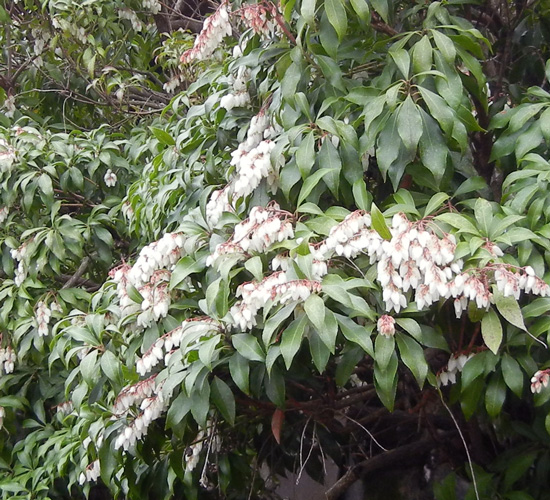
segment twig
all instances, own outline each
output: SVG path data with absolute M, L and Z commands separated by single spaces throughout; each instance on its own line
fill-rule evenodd
M 91 259 L 87 255 L 83 260 L 75 273 L 62 287 L 62 289 L 72 288 L 79 280 L 82 276 L 86 270 L 89 264 Z

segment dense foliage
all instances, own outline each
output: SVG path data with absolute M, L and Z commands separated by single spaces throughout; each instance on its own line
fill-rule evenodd
M 467 1 L 311 0 L 206 3 L 141 1 L 5 0 L 0 3 L 0 99 L 4 112 L 0 120 L 0 491 L 2 499 L 81 498 L 92 493 L 103 498 L 276 498 L 278 480 L 289 471 L 323 481 L 330 460 L 342 471 L 337 483 L 327 486 L 327 499 L 338 499 L 359 479 L 375 498 L 496 498 L 519 500 L 550 498 L 546 482 L 550 471 L 550 285 L 550 180 L 549 5 L 544 1 Z

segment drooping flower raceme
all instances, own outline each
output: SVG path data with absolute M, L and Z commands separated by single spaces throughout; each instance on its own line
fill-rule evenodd
M 17 358 L 15 353 L 13 349 L 9 346 L 4 348 L 0 348 L 0 375 L 3 371 L 3 373 L 8 374 L 13 372 L 15 364 Z
M 280 15 L 276 5 L 268 1 L 254 4 L 244 4 L 242 8 L 238 11 L 243 22 L 255 32 L 266 38 L 271 38 L 276 35 L 279 36 L 282 32 L 277 19 Z
M 200 33 L 196 39 L 193 48 L 186 51 L 181 57 L 181 62 L 185 63 L 189 63 L 195 60 L 200 61 L 209 58 L 219 46 L 223 39 L 227 36 L 231 36 L 232 32 L 232 28 L 229 20 L 230 8 L 228 3 L 224 1 L 220 5 L 214 14 L 207 18 Z
M 460 355 L 453 354 L 451 355 L 447 364 L 437 375 L 437 380 L 438 386 L 452 384 L 456 383 L 456 377 L 457 373 L 462 372 L 465 363 L 475 355 L 471 353 L 469 354 L 458 354 Z
M 100 463 L 98 459 L 89 464 L 86 468 L 79 476 L 79 484 L 82 485 L 87 482 L 95 482 L 99 478 L 100 472 Z
M 294 236 L 292 222 L 293 216 L 288 212 L 281 210 L 277 202 L 272 202 L 266 207 L 253 207 L 247 219 L 235 226 L 234 232 L 231 238 L 227 241 L 218 245 L 215 250 L 207 259 L 207 265 L 219 268 L 226 255 L 235 255 L 241 260 L 250 252 L 262 253 L 275 243 L 283 241 Z
M 120 301 L 121 313 L 124 317 L 139 311 L 136 322 L 139 327 L 147 327 L 153 322 L 165 317 L 170 306 L 171 298 L 168 286 L 171 275 L 171 270 L 183 255 L 190 252 L 195 247 L 197 239 L 187 238 L 181 233 L 166 233 L 162 238 L 143 248 L 133 266 L 123 265 L 113 269 L 110 273 L 113 281 L 117 283 L 117 293 Z M 141 295 L 143 299 L 140 305 L 132 299 L 129 294 L 130 286 L 134 287 Z
M 234 324 L 244 330 L 253 328 L 256 324 L 256 316 L 259 310 L 265 306 L 270 300 L 273 305 L 280 304 L 284 304 L 292 301 L 303 302 L 313 293 L 319 293 L 321 290 L 321 282 L 314 280 L 289 280 L 284 271 L 277 271 L 266 277 L 261 282 L 253 281 L 241 284 L 237 289 L 236 293 L 237 297 L 242 296 L 242 300 L 235 304 L 230 311 Z
M 162 388 L 162 384 L 158 384 L 153 390 L 153 394 L 142 401 L 140 405 L 140 412 L 136 418 L 127 426 L 121 432 L 116 439 L 114 445 L 115 449 L 122 449 L 126 451 L 134 446 L 137 440 L 142 438 L 147 433 L 149 425 L 161 415 L 167 408 L 170 398 L 163 395 Z
M 266 110 L 262 109 L 257 115 L 252 118 L 247 134 L 246 140 L 239 144 L 238 148 L 232 152 L 231 165 L 235 166 L 236 173 L 225 187 L 212 193 L 206 207 L 206 218 L 210 227 L 216 227 L 223 212 L 233 212 L 236 202 L 240 199 L 249 195 L 258 187 L 262 179 L 266 179 L 267 184 L 273 193 L 277 191 L 278 172 L 271 162 L 270 155 L 275 145 L 272 140 L 278 133 L 277 128 L 272 124 Z
M 211 336 L 215 333 L 219 332 L 220 324 L 216 321 L 207 317 L 199 317 L 184 321 L 182 325 L 167 333 L 155 341 L 137 362 L 136 367 L 137 372 L 143 376 L 159 363 L 163 361 L 168 364 L 169 359 L 175 351 L 184 345 L 188 346 L 194 344 L 202 338 Z

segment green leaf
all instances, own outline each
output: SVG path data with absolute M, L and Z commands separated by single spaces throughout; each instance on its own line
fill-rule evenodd
M 424 101 L 428 107 L 429 112 L 436 120 L 439 124 L 441 128 L 447 136 L 451 136 L 455 120 L 455 114 L 444 99 L 440 96 L 424 87 L 418 85 L 418 89 Z
M 369 0 L 371 5 L 374 9 L 387 24 L 389 21 L 389 7 L 388 0 Z
M 308 318 L 313 325 L 317 329 L 322 329 L 325 321 L 325 305 L 323 300 L 320 296 L 316 294 L 311 294 L 306 300 L 304 304 L 304 309 Z
M 358 346 L 346 350 L 342 355 L 338 363 L 336 371 L 335 380 L 338 386 L 342 387 L 346 384 L 360 361 L 364 356 L 364 351 Z
M 101 368 L 104 374 L 114 383 L 121 384 L 121 377 L 122 373 L 120 360 L 110 351 L 106 350 L 101 357 L 100 362 Z
M 329 173 L 322 178 L 324 182 L 335 197 L 338 197 L 340 173 L 342 169 L 342 163 L 339 154 L 337 150 L 330 140 L 325 140 L 319 153 L 319 163 L 325 170 L 325 168 L 329 169 Z
M 300 206 L 307 197 L 318 184 L 321 179 L 330 174 L 331 175 L 339 174 L 339 170 L 327 168 L 321 168 L 308 177 L 304 182 L 300 192 L 297 205 Z
M 316 0 L 303 0 L 301 4 L 301 14 L 308 25 L 313 26 L 315 22 L 315 18 Z
M 354 182 L 352 189 L 355 204 L 358 208 L 366 211 L 370 211 L 373 199 L 372 195 L 367 191 L 365 182 L 363 179 L 359 179 Z
M 366 0 L 351 0 L 350 2 L 353 9 L 359 18 L 366 23 L 370 23 L 370 11 Z
M 246 261 L 244 265 L 245 269 L 252 274 L 257 281 L 261 281 L 263 277 L 263 265 L 262 260 L 260 256 L 254 256 Z
M 304 334 L 308 316 L 304 315 L 302 317 L 293 321 L 283 333 L 280 346 L 282 355 L 287 369 L 290 369 L 293 360 L 300 347 Z
M 210 386 L 208 383 L 204 383 L 200 390 L 194 390 L 190 393 L 191 405 L 191 412 L 195 420 L 200 426 L 205 427 L 206 421 L 210 407 Z
M 520 398 L 522 397 L 524 382 L 524 376 L 518 362 L 507 353 L 504 353 L 501 361 L 503 378 L 507 386 Z
M 333 312 L 328 309 L 326 309 L 324 322 L 317 328 L 317 332 L 322 340 L 325 344 L 331 353 L 335 353 L 335 347 L 338 330 L 338 324 L 335 316 Z
M 315 163 L 314 134 L 311 130 L 305 137 L 300 144 L 295 154 L 296 158 L 296 163 L 300 172 L 302 179 L 306 179 L 309 174 Z
M 481 232 L 485 236 L 490 237 L 492 224 L 493 224 L 493 216 L 492 207 L 490 203 L 485 199 L 480 197 L 479 199 L 478 197 L 474 206 L 474 214 Z
M 249 364 L 248 359 L 243 356 L 238 352 L 235 352 L 229 359 L 229 368 L 231 376 L 238 388 L 246 394 L 250 394 L 249 385 L 249 376 L 250 368 Z
M 437 216 L 436 219 L 446 223 L 459 230 L 459 232 L 468 233 L 473 235 L 480 236 L 480 234 L 476 227 L 463 215 L 455 213 L 445 213 Z
M 452 40 L 444 34 L 439 31 L 434 29 L 431 32 L 437 47 L 445 59 L 449 64 L 453 65 L 456 57 L 456 51 L 455 46 Z
M 399 109 L 397 120 L 398 133 L 401 138 L 406 149 L 413 153 L 415 152 L 423 132 L 423 127 L 421 115 L 416 105 L 413 101 L 410 94 L 401 105 Z
M 372 357 L 374 356 L 374 349 L 370 336 L 375 325 L 372 324 L 364 326 L 359 325 L 349 318 L 336 314 L 335 316 L 340 326 L 343 336 L 349 341 L 357 344 L 368 354 Z
M 195 261 L 192 257 L 186 256 L 179 260 L 176 266 L 172 272 L 170 279 L 170 290 L 177 288 L 190 274 L 196 273 L 202 271 L 205 267 L 204 262 Z
M 416 43 L 413 48 L 413 54 L 412 58 L 413 66 L 414 73 L 418 74 L 430 70 L 432 66 L 432 48 L 431 44 L 427 35 L 424 35 L 419 42 Z
M 525 331 L 527 330 L 525 326 L 522 313 L 519 305 L 517 301 L 513 296 L 505 297 L 497 290 L 494 290 L 493 296 L 496 308 L 506 321 L 520 329 Z
M 327 364 L 330 357 L 331 352 L 327 346 L 325 342 L 317 332 L 313 330 L 314 331 L 310 331 L 309 338 L 310 352 L 315 365 L 320 374 L 325 370 Z
M 157 139 L 160 143 L 166 146 L 173 146 L 175 145 L 175 141 L 170 135 L 170 134 L 163 130 L 158 128 L 152 127 L 150 127 L 151 130 L 153 134 Z
M 391 50 L 389 53 L 392 58 L 400 71 L 404 79 L 408 80 L 409 76 L 410 68 L 410 57 L 408 51 L 404 49 L 399 49 L 395 50 Z
M 504 381 L 499 374 L 494 374 L 490 379 L 486 392 L 485 399 L 485 405 L 489 415 L 494 418 L 499 414 L 506 398 L 506 387 Z
M 424 383 L 428 372 L 428 365 L 424 356 L 424 350 L 416 341 L 408 336 L 397 332 L 395 336 L 398 346 L 401 358 L 406 366 L 410 369 L 421 389 L 422 389 Z
M 285 379 L 280 369 L 276 366 L 274 366 L 270 376 L 267 376 L 265 380 L 265 385 L 266 393 L 269 399 L 279 408 L 284 407 L 285 403 L 285 396 L 286 390 L 285 383 Z
M 235 403 L 235 399 L 233 393 L 227 384 L 216 376 L 211 385 L 211 399 L 219 410 L 223 417 L 229 424 L 233 426 L 235 422 L 235 416 L 236 412 Z
M 266 320 L 262 334 L 262 340 L 263 344 L 267 347 L 274 341 L 273 336 L 276 330 L 280 327 L 281 323 L 285 320 L 292 314 L 296 307 L 296 303 L 291 303 L 286 305 Z
M 242 356 L 251 361 L 259 361 L 263 362 L 265 359 L 265 355 L 259 344 L 257 339 L 253 336 L 249 334 L 244 333 L 242 334 L 235 334 L 231 336 L 232 343 L 235 348 Z
M 550 107 L 547 107 L 541 115 L 539 119 L 540 127 L 540 129 L 547 143 L 550 143 Z
M 448 147 L 435 120 L 423 110 L 419 110 L 422 120 L 422 128 L 423 132 L 419 142 L 419 150 L 422 163 L 432 174 L 438 186 L 445 173 L 449 151 Z
M 392 235 L 387 225 L 384 217 L 376 205 L 373 203 L 371 207 L 371 212 L 372 226 L 383 239 L 387 240 L 391 240 Z
M 424 213 L 424 217 L 430 215 L 439 208 L 443 205 L 443 203 L 449 199 L 449 195 L 445 193 L 437 193 L 433 195 L 426 206 Z
M 173 428 L 179 425 L 185 416 L 190 412 L 191 408 L 191 400 L 182 390 L 178 395 L 173 402 L 169 406 L 166 418 L 166 425 L 167 429 Z
M 132 284 L 128 284 L 126 288 L 129 298 L 133 301 L 139 304 L 140 304 L 144 301 L 143 297 L 139 292 Z
M 325 8 L 328 19 L 330 23 L 334 28 L 341 42 L 346 33 L 348 23 L 346 11 L 342 0 L 325 0 Z
M 394 351 L 386 369 L 382 369 L 377 362 L 375 362 L 374 369 L 374 379 L 375 387 L 381 401 L 389 411 L 393 411 L 394 404 L 397 385 L 397 374 L 398 362 L 396 353 Z
M 219 334 L 207 340 L 201 342 L 198 351 L 199 358 L 204 365 L 210 370 L 212 370 L 212 364 L 214 353 L 219 343 L 221 338 L 221 334 Z
M 501 322 L 493 308 L 491 307 L 487 313 L 483 316 L 481 324 L 481 330 L 483 339 L 487 347 L 495 354 L 497 353 L 502 341 L 503 333 Z
M 385 335 L 378 334 L 375 339 L 374 348 L 374 358 L 380 369 L 385 370 L 388 365 L 393 354 L 395 350 L 395 339 L 393 336 L 389 337 L 383 336 Z

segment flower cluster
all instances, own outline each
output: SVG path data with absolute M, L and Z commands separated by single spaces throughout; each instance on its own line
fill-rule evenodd
M 27 276 L 28 269 L 26 264 L 25 257 L 27 253 L 27 249 L 28 241 L 16 249 L 12 249 L 10 252 L 11 256 L 14 260 L 18 261 L 18 266 L 15 271 L 15 276 L 14 281 L 16 286 L 20 286 L 25 280 Z
M 88 465 L 84 471 L 80 474 L 79 479 L 79 484 L 82 485 L 87 482 L 96 482 L 100 474 L 100 463 L 97 459 Z
M 288 280 L 286 273 L 283 271 L 278 271 L 266 277 L 260 282 L 254 281 L 241 284 L 237 289 L 236 293 L 237 297 L 242 296 L 242 300 L 234 305 L 230 311 L 234 324 L 238 326 L 243 330 L 250 329 L 256 325 L 256 316 L 259 310 L 265 306 L 270 300 L 273 305 L 287 303 L 291 301 L 304 301 L 313 293 L 319 293 L 321 290 L 321 282 L 314 280 Z
M 236 174 L 225 188 L 213 192 L 206 207 L 206 217 L 210 226 L 215 227 L 218 223 L 223 212 L 232 211 L 236 200 L 249 195 L 257 188 L 264 177 L 274 193 L 277 187 L 278 173 L 271 163 L 270 154 L 275 145 L 270 139 L 275 137 L 278 133 L 277 128 L 271 122 L 266 110 L 262 109 L 251 121 L 246 140 L 239 144 L 238 148 L 232 152 L 231 165 L 236 166 Z
M 540 393 L 543 387 L 547 387 L 550 381 L 550 368 L 545 370 L 539 370 L 535 373 L 531 379 L 531 393 Z
M 118 15 L 120 19 L 130 21 L 133 30 L 137 32 L 142 31 L 142 24 L 137 15 L 132 9 L 126 8 L 122 8 L 118 10 Z
M 87 36 L 85 28 L 82 26 L 79 27 L 76 23 L 73 23 L 63 18 L 59 17 L 52 17 L 52 24 L 55 29 L 59 29 L 68 32 L 72 35 L 84 45 L 87 41 Z
M 37 323 L 39 336 L 45 336 L 49 334 L 48 325 L 50 321 L 52 312 L 48 306 L 42 301 L 38 301 L 36 309 L 35 318 Z
M 113 187 L 116 185 L 117 181 L 117 177 L 115 173 L 110 169 L 108 169 L 104 177 L 104 181 L 107 187 Z
M 366 253 L 370 258 L 371 264 L 377 263 L 377 281 L 381 284 L 386 310 L 398 312 L 408 304 L 405 294 L 411 289 L 416 291 L 415 298 L 418 310 L 428 306 L 440 298 L 449 296 L 449 282 L 455 273 L 461 272 L 462 261 L 454 262 L 455 240 L 452 235 L 444 234 L 441 239 L 431 230 L 425 221 L 410 222 L 403 213 L 394 215 L 390 229 L 392 236 L 390 240 L 384 240 L 375 230 L 371 229 L 371 216 L 360 209 L 348 215 L 342 222 L 332 228 L 326 240 L 318 245 L 315 254 L 319 258 L 329 259 L 334 253 L 351 259 L 362 253 Z
M 117 284 L 117 290 L 123 315 L 127 316 L 134 313 L 139 313 L 136 321 L 139 327 L 147 327 L 154 321 L 166 316 L 171 302 L 168 285 L 173 267 L 186 251 L 186 244 L 190 246 L 195 245 L 179 233 L 167 233 L 159 240 L 150 244 L 142 249 L 134 265 L 130 266 L 125 264 L 112 270 L 110 275 Z M 128 291 L 131 284 L 144 298 L 140 305 L 134 302 L 129 295 Z
M 274 257 L 271 262 L 271 267 L 273 271 L 279 270 L 286 271 L 290 269 L 294 260 L 295 260 L 286 253 L 282 253 Z M 312 279 L 319 281 L 327 274 L 328 270 L 327 261 L 318 259 L 313 259 L 311 269 Z M 310 250 L 311 254 L 315 254 L 316 250 L 314 246 L 310 244 Z M 299 244 L 300 237 L 298 238 L 297 243 Z
M 277 21 L 279 14 L 277 8 L 272 2 L 264 1 L 265 2 L 254 4 L 245 4 L 239 11 L 242 21 L 256 33 L 261 35 L 267 38 L 271 38 L 275 35 L 281 35 L 281 29 Z
M 541 279 L 536 276 L 532 266 L 527 266 L 524 268 L 518 268 L 514 273 L 504 264 L 496 266 L 494 276 L 497 288 L 504 296 L 512 296 L 518 300 L 522 289 L 525 293 L 531 293 L 544 297 L 550 295 L 550 286 Z
M 457 355 L 452 354 L 445 368 L 440 371 L 437 376 L 437 380 L 438 386 L 452 384 L 456 383 L 456 374 L 462 371 L 464 366 L 469 359 L 473 357 L 472 353 L 468 355 L 464 354 Z
M 13 118 L 14 115 L 16 110 L 17 110 L 15 98 L 15 95 L 8 95 L 5 100 L 3 104 L 4 112 L 5 116 L 9 118 Z M 0 171 L 1 169 L 1 165 L 2 161 L 0 158 Z M 0 153 L 1 157 L 2 153 Z
M 224 256 L 231 254 L 243 257 L 250 252 L 263 252 L 276 242 L 281 242 L 294 236 L 294 231 L 291 220 L 293 216 L 288 212 L 281 210 L 277 202 L 272 202 L 266 207 L 252 207 L 249 216 L 246 220 L 235 226 L 233 236 L 227 241 L 218 245 L 213 253 L 207 258 L 206 265 L 218 267 Z
M 172 93 L 183 83 L 186 81 L 186 76 L 182 73 L 175 75 L 168 79 L 168 81 L 163 84 L 163 89 L 165 92 Z
M 6 374 L 12 373 L 14 370 L 16 359 L 16 355 L 12 348 L 8 346 L 8 347 L 4 348 L 0 348 L 0 374 L 2 371 Z
M 142 6 L 144 10 L 149 12 L 154 15 L 158 14 L 161 10 L 161 5 L 159 1 L 157 0 L 142 0 Z
M 144 328 L 150 326 L 153 321 L 157 321 L 167 315 L 171 302 L 171 298 L 168 285 L 170 274 L 167 270 L 160 270 L 155 272 L 151 278 L 151 283 L 143 285 L 139 290 L 143 298 L 141 305 L 141 311 L 136 320 L 137 325 Z
M 55 407 L 57 414 L 61 416 L 69 415 L 74 409 L 74 407 L 72 401 L 68 400 L 59 404 Z
M 378 333 L 387 337 L 392 337 L 395 333 L 395 319 L 391 316 L 387 315 L 383 315 L 378 319 L 377 326 Z
M 143 376 L 159 363 L 163 360 L 166 365 L 172 353 L 184 343 L 188 345 L 197 342 L 201 337 L 210 336 L 218 330 L 219 324 L 213 319 L 206 317 L 200 317 L 184 321 L 181 326 L 174 329 L 156 340 L 137 362 L 136 367 L 137 372 Z
M 162 385 L 158 385 L 154 390 L 154 394 L 146 398 L 141 402 L 140 407 L 141 413 L 118 435 L 114 445 L 115 449 L 122 449 L 126 451 L 134 446 L 137 440 L 142 438 L 147 433 L 149 425 L 161 415 L 166 409 L 170 399 L 164 397 L 162 391 Z
M 1 207 L 0 210 L 0 224 L 2 224 L 7 218 L 9 214 L 9 210 L 8 207 Z
M 200 458 L 200 454 L 203 448 L 205 436 L 204 430 L 200 429 L 195 439 L 191 444 L 186 451 L 185 456 L 185 465 L 186 471 L 191 472 L 195 469 L 198 463 Z
M 113 406 L 113 413 L 118 417 L 126 415 L 131 407 L 134 405 L 139 404 L 145 399 L 152 396 L 155 385 L 155 381 L 157 374 L 155 374 L 144 380 L 142 380 L 130 386 L 125 387 L 118 395 Z
M 455 298 L 454 305 L 457 318 L 461 317 L 462 312 L 467 309 L 468 301 L 475 301 L 478 308 L 487 308 L 493 301 L 493 295 L 490 288 L 492 275 L 497 288 L 505 297 L 511 296 L 518 300 L 522 290 L 526 293 L 531 293 L 544 297 L 550 295 L 550 286 L 536 276 L 532 267 L 518 268 L 505 264 L 491 264 L 484 268 L 469 270 L 457 275 L 449 284 L 450 295 Z
M 211 56 L 220 44 L 224 37 L 232 35 L 232 28 L 229 19 L 230 12 L 228 3 L 224 0 L 220 5 L 214 14 L 206 19 L 202 29 L 195 41 L 193 48 L 184 52 L 181 58 L 181 63 L 189 63 L 194 60 L 199 61 L 204 60 Z
M 266 179 L 268 184 L 272 189 L 276 189 L 276 183 L 278 175 L 274 169 L 271 162 L 270 155 L 276 144 L 269 140 L 262 140 L 258 146 L 243 154 L 237 150 L 232 156 L 231 165 L 236 166 L 236 176 L 233 181 L 233 193 L 238 198 L 246 197 L 254 191 L 259 185 L 262 179 Z
M 250 103 L 250 96 L 247 89 L 247 83 L 250 77 L 250 72 L 245 66 L 241 66 L 238 70 L 237 76 L 233 81 L 233 92 L 224 96 L 220 101 L 220 107 L 221 107 L 229 111 L 236 107 L 243 107 Z
M 15 161 L 16 157 L 16 152 L 14 148 L 7 145 L 6 141 L 0 138 L 0 173 L 9 173 Z M 3 104 L 6 106 L 6 103 Z

